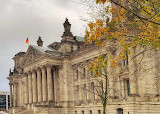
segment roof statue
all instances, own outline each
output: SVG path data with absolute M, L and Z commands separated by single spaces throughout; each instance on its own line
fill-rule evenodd
M 43 42 L 40 36 L 39 35 L 39 39 L 37 41 L 37 45 L 39 46 L 43 46 Z
M 69 36 L 73 37 L 73 35 L 70 30 L 71 26 L 71 25 L 68 20 L 68 19 L 67 17 L 64 23 L 63 22 L 64 28 L 64 32 L 62 37 L 65 36 Z

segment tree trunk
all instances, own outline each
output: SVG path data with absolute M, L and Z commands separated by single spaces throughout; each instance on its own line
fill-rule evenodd
M 103 114 L 106 114 L 106 104 L 104 104 L 103 107 Z

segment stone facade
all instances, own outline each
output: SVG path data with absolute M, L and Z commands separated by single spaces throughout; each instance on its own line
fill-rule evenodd
M 55 42 L 51 44 L 47 47 L 43 47 L 43 42 L 40 36 L 37 42 L 38 46 L 29 45 L 27 52 L 20 52 L 14 56 L 14 60 L 15 64 L 13 72 L 11 70 L 8 78 L 10 86 L 10 97 L 10 102 L 10 108 L 11 106 L 10 113 L 13 114 L 102 114 L 102 106 L 100 98 L 96 95 L 94 91 L 94 87 L 97 86 L 98 88 L 98 83 L 89 75 L 93 75 L 88 71 L 88 64 L 98 56 L 99 52 L 97 47 L 91 44 L 87 46 L 81 41 L 78 41 L 72 34 L 70 30 L 71 26 L 67 18 L 64 24 L 64 31 L 61 42 Z M 107 114 L 123 114 L 145 114 L 160 114 L 160 98 L 159 96 L 160 90 L 158 82 L 160 74 L 159 60 L 160 54 L 158 51 L 152 49 L 146 52 L 145 55 L 138 56 L 136 60 L 128 64 L 128 59 L 127 66 L 123 65 L 124 61 L 119 61 L 118 69 L 111 71 L 113 75 L 109 79 L 109 94 L 107 108 Z M 110 42 L 106 42 L 106 47 L 102 50 L 104 54 L 112 54 L 113 56 L 121 52 L 116 47 L 115 42 Z M 135 48 L 132 53 L 128 58 L 132 57 L 144 50 L 141 48 Z M 142 57 L 144 58 L 140 70 L 136 70 L 138 61 Z M 115 75 L 119 70 L 124 71 L 117 77 Z

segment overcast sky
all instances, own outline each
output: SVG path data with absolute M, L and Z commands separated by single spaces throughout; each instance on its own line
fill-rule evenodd
M 85 27 L 85 22 L 81 21 L 80 18 L 82 16 L 86 13 L 83 4 L 78 4 L 74 2 L 73 1 L 73 0 L 0 0 L 0 91 L 9 91 L 8 79 L 7 81 L 6 77 L 7 77 L 9 73 L 9 69 L 12 68 L 13 70 L 14 63 L 12 59 L 17 52 L 22 51 L 26 51 L 28 46 L 25 42 L 26 38 L 29 38 L 29 41 L 31 45 L 37 45 L 36 42 L 39 36 L 41 36 L 43 41 L 44 41 L 44 46 L 46 46 L 56 41 L 60 41 L 64 30 L 63 25 L 64 22 L 66 17 L 67 17 L 72 25 L 71 30 L 74 36 L 75 35 L 82 36 L 84 35 Z M 77 2 L 77 0 L 74 0 L 75 1 Z

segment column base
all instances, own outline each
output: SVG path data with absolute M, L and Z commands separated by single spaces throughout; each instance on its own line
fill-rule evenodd
M 54 105 L 55 107 L 55 102 L 53 101 L 48 101 L 47 100 L 46 105 Z

